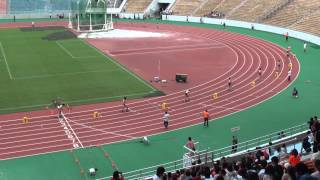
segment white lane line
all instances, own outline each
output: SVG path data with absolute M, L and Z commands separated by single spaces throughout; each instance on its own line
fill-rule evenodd
M 226 48 L 226 46 L 222 46 L 218 47 L 204 47 L 188 48 L 173 49 L 169 50 L 157 50 L 153 51 L 139 52 L 135 52 L 119 53 L 115 53 L 115 54 L 111 52 L 111 55 L 114 56 L 120 56 L 135 55 L 139 55 L 159 53 L 164 53 L 179 52 L 192 51 L 207 50 L 211 49 Z
M 82 143 L 73 129 L 70 124 L 68 120 L 68 118 L 66 118 L 62 113 L 63 118 L 69 127 L 72 132 L 76 138 L 78 142 L 81 146 L 83 148 L 84 147 Z
M 8 64 L 5 52 L 1 41 L 0 44 L 0 48 L 3 55 L 3 56 L 6 66 L 9 76 L 11 80 L 14 80 L 14 78 L 11 73 L 10 68 Z
M 101 132 L 105 134 L 111 134 L 117 136 L 125 137 L 131 139 L 136 139 L 137 137 L 127 135 L 123 134 L 116 133 L 112 132 L 105 131 L 100 129 L 98 129 L 94 127 L 86 125 L 82 123 L 79 123 L 69 119 L 69 121 L 77 125 L 81 126 L 85 128 L 88 128 L 92 130 Z
M 116 54 L 119 53 L 125 53 L 129 51 L 132 52 L 141 51 L 145 51 L 149 50 L 154 51 L 158 50 L 162 49 L 160 50 L 180 49 L 185 47 L 186 48 L 190 48 L 207 47 L 218 46 L 222 46 L 226 47 L 226 46 L 220 43 L 197 43 L 199 44 L 194 44 L 176 45 L 160 46 L 145 48 L 134 48 L 119 50 L 118 50 L 112 52 Z
M 81 40 L 83 42 L 97 52 L 106 58 L 106 59 L 103 60 L 109 60 L 109 61 L 122 69 L 136 79 L 144 84 L 152 90 L 157 91 L 157 89 L 156 89 L 144 80 L 139 77 L 132 72 L 127 69 L 123 66 L 115 61 L 115 60 L 110 57 L 109 57 L 98 49 L 89 43 L 85 42 L 87 41 Z
M 299 68 L 299 73 L 300 71 L 300 66 Z M 282 91 L 278 92 L 279 93 Z M 266 100 L 268 100 L 267 98 Z M 260 104 L 259 102 L 258 104 Z M 159 134 L 161 134 L 160 132 Z M 296 79 L 296 78 L 295 77 L 295 79 Z M 285 87 L 285 89 L 286 89 L 286 88 Z M 255 106 L 255 105 L 254 104 L 254 106 Z M 246 107 L 246 109 L 247 109 L 247 108 Z M 232 112 L 232 114 L 233 114 L 233 113 Z M 185 127 L 184 126 L 184 128 L 185 128 Z M 179 127 L 179 129 L 180 129 L 180 128 Z
M 18 77 L 14 78 L 17 80 L 34 79 L 41 78 L 56 77 L 61 76 L 65 76 L 69 75 L 69 76 L 82 74 L 93 73 L 97 73 L 110 72 L 119 71 L 119 69 L 115 69 L 111 70 L 102 70 L 88 71 L 78 72 L 62 73 L 53 74 L 41 75 L 30 76 Z
M 75 56 L 73 56 L 73 54 L 60 43 L 57 41 L 55 41 L 58 46 L 72 58 L 73 58 L 74 60 Z

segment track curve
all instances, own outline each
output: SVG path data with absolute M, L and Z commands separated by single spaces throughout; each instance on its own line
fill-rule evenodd
M 191 88 L 191 100 L 188 102 L 184 102 L 184 91 L 177 91 L 164 96 L 145 99 L 129 102 L 129 106 L 132 111 L 125 113 L 120 112 L 122 107 L 119 105 L 103 108 L 95 108 L 66 114 L 69 125 L 74 131 L 81 144 L 85 147 L 94 145 L 107 144 L 137 138 L 143 136 L 157 134 L 179 129 L 198 124 L 203 123 L 200 113 L 207 108 L 211 115 L 211 121 L 243 110 L 256 105 L 274 96 L 284 90 L 291 83 L 287 81 L 287 66 L 290 61 L 293 65 L 292 74 L 293 81 L 298 76 L 300 68 L 298 60 L 292 55 L 288 60 L 284 49 L 272 43 L 262 40 L 239 34 L 213 30 L 190 27 L 184 27 L 172 25 L 138 24 L 122 23 L 117 25 L 120 28 L 128 28 L 136 30 L 153 31 L 159 30 L 173 33 L 177 32 L 189 35 L 189 37 L 205 39 L 213 43 L 221 45 L 230 50 L 235 58 L 234 64 L 227 71 L 208 81 L 197 85 Z M 61 123 L 53 116 L 43 116 L 30 118 L 30 123 L 26 125 L 21 124 L 21 119 L 14 119 L 0 122 L 2 132 L 0 135 L 0 159 L 5 159 L 64 150 L 73 148 L 72 143 L 67 137 Z M 171 116 L 168 130 L 163 128 L 162 119 L 163 111 L 160 107 L 161 102 L 167 102 L 170 106 L 169 112 Z M 278 78 L 275 75 L 276 63 L 279 59 L 281 63 L 281 67 Z M 103 117 L 93 120 L 92 114 L 95 111 L 99 111 Z M 230 91 L 227 85 L 229 77 L 232 77 L 232 90 Z M 263 74 L 260 79 L 257 72 L 260 66 L 263 70 Z M 213 99 L 212 94 L 216 92 L 220 94 L 218 99 Z M 121 56 L 121 51 L 114 54 L 114 57 Z M 251 85 L 254 80 L 256 82 L 255 86 Z

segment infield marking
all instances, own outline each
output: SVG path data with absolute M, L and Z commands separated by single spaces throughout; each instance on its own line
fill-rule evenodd
M 96 58 L 100 56 L 83 56 L 81 57 L 75 56 L 64 46 L 59 42 L 57 41 L 55 41 L 58 46 L 65 52 L 73 59 L 79 59 L 92 58 Z
M 0 42 L 0 48 L 5 62 L 8 73 L 11 80 L 14 80 L 14 78 L 11 73 L 9 65 L 7 61 L 6 55 L 3 47 L 2 42 Z
M 74 75 L 84 74 L 91 73 L 95 73 L 112 72 L 120 70 L 118 69 L 112 69 L 108 70 L 102 70 L 90 71 L 78 72 L 66 73 L 52 74 L 42 75 L 26 76 L 14 78 L 17 80 L 33 79 L 42 78 L 55 77 L 59 76 Z
M 140 96 L 144 95 L 148 95 L 156 91 L 149 91 L 151 92 L 141 93 L 137 93 L 127 94 L 115 96 L 110 96 L 94 98 L 82 99 L 80 100 L 66 101 L 66 103 L 75 103 L 84 102 L 88 102 L 96 100 L 104 100 L 116 98 L 120 98 L 125 96 L 128 97 Z M 13 110 L 17 110 L 30 108 L 43 107 L 48 107 L 46 106 L 51 105 L 51 103 L 47 104 L 42 104 L 34 105 L 18 106 L 6 108 L 0 108 L 0 111 Z M 44 116 L 42 117 L 46 117 L 48 116 Z

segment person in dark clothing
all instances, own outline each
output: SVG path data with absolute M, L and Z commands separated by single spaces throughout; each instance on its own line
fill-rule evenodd
M 302 180 L 315 180 L 318 178 L 314 178 L 310 176 L 309 171 L 307 165 L 302 162 L 298 163 L 295 167 L 297 176 L 297 179 Z
M 272 164 L 272 165 L 274 168 L 274 180 L 281 180 L 284 172 L 283 173 L 283 169 L 281 165 L 279 165 L 279 158 L 275 156 L 271 158 Z
M 237 148 L 238 140 L 236 136 L 233 136 L 232 139 L 232 153 L 233 153 L 237 152 Z
M 293 97 L 298 98 L 298 90 L 294 87 L 292 94 Z
M 311 151 L 311 145 L 309 141 L 308 137 L 305 137 L 303 140 L 302 146 L 303 148 L 306 152 L 306 153 L 310 153 Z

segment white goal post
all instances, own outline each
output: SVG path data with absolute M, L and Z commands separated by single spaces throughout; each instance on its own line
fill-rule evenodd
M 108 31 L 113 29 L 113 25 L 112 14 L 108 15 L 107 13 L 108 5 L 111 5 L 109 0 L 72 0 L 71 3 L 71 12 L 69 15 L 69 25 L 68 23 L 69 28 L 73 28 L 74 29 L 78 32 L 93 32 Z M 114 6 L 117 1 L 114 1 Z

